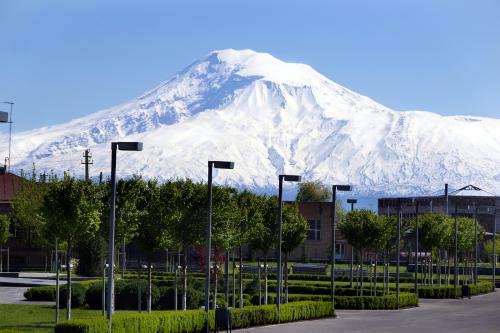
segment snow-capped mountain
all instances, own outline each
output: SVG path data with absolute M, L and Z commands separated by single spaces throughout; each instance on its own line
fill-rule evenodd
M 427 193 L 442 188 L 445 182 L 458 186 L 471 183 L 491 192 L 500 193 L 500 119 L 460 116 L 444 117 L 433 113 L 417 111 L 395 111 L 339 85 L 317 72 L 308 65 L 283 62 L 268 54 L 245 50 L 225 50 L 213 52 L 192 64 L 167 81 L 136 99 L 67 123 L 15 134 L 13 138 L 12 170 L 31 169 L 34 162 L 38 172 L 53 170 L 58 173 L 67 170 L 78 175 L 82 175 L 81 154 L 90 147 L 94 161 L 91 171 L 95 177 L 100 171 L 109 174 L 111 140 L 144 141 L 144 151 L 135 153 L 119 152 L 118 175 L 125 176 L 137 173 L 162 179 L 187 177 L 199 180 L 206 178 L 208 160 L 230 160 L 235 162 L 235 169 L 216 173 L 216 181 L 263 192 L 274 191 L 277 185 L 277 175 L 281 173 L 301 174 L 307 180 L 320 180 L 327 184 L 340 183 L 353 183 L 358 193 L 365 195 Z M 0 137 L 0 157 L 7 154 L 7 140 L 5 134 Z

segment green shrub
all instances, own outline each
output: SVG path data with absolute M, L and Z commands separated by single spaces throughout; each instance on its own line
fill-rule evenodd
M 418 290 L 419 298 L 423 298 L 440 299 L 462 297 L 462 287 L 460 284 L 457 289 L 457 295 L 455 295 L 455 289 L 453 285 L 444 285 L 440 286 L 419 286 Z M 472 296 L 490 292 L 494 290 L 492 282 L 482 281 L 484 282 L 478 282 L 476 287 L 473 283 L 469 285 Z M 414 291 L 414 288 L 407 288 L 405 290 Z
M 32 287 L 27 290 L 24 294 L 24 297 L 29 301 L 55 301 L 56 295 L 54 286 L 42 286 L 40 287 Z
M 86 291 L 89 285 L 85 284 L 76 283 L 72 284 L 71 301 L 71 308 L 77 308 L 81 307 L 85 305 L 85 297 Z M 63 285 L 60 289 L 60 308 L 66 308 L 67 289 L 68 291 L 67 285 Z
M 164 311 L 145 314 L 117 313 L 113 318 L 113 332 L 118 333 L 134 332 L 139 333 L 200 333 L 205 331 L 205 322 L 206 318 L 204 310 L 189 310 L 185 311 Z M 281 321 L 286 322 L 335 316 L 330 303 L 326 302 L 298 302 L 281 305 Z M 239 328 L 277 323 L 277 310 L 275 304 L 265 306 L 251 306 L 241 309 L 232 309 L 233 328 Z M 55 328 L 55 333 L 104 333 L 108 331 L 107 319 L 100 317 L 89 319 L 75 320 L 58 324 Z M 214 312 L 211 310 L 211 328 L 214 328 Z

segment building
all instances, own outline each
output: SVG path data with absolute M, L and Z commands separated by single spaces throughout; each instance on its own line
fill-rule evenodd
M 482 225 L 486 232 L 492 234 L 495 229 L 495 223 L 497 232 L 500 231 L 500 197 L 485 191 L 473 185 L 469 185 L 447 194 L 430 196 L 383 198 L 378 199 L 378 214 L 396 215 L 399 208 L 403 218 L 414 218 L 418 208 L 418 214 L 429 212 L 439 212 L 446 213 L 452 216 L 456 215 L 474 218 L 475 213 L 477 216 L 478 222 Z
M 330 202 L 299 202 L 299 211 L 309 223 L 309 228 L 306 241 L 290 254 L 289 258 L 293 260 L 316 261 L 322 261 L 326 262 L 330 259 L 332 239 L 332 206 Z M 350 260 L 351 256 L 351 246 L 343 238 L 342 234 L 337 229 L 336 236 L 336 260 L 339 262 Z
M 11 173 L 6 172 L 4 167 L 0 167 L 0 213 L 7 213 L 11 211 L 11 207 L 10 205 L 16 194 L 20 191 L 22 184 L 23 178 Z

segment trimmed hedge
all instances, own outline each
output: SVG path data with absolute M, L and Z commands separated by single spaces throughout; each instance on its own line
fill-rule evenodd
M 457 289 L 457 295 L 455 295 L 455 290 L 453 285 L 443 286 L 419 286 L 418 290 L 418 294 L 419 298 L 441 299 L 462 297 L 462 285 L 459 285 Z M 471 296 L 475 296 L 481 294 L 488 293 L 494 291 L 493 284 L 492 282 L 483 281 L 477 283 L 477 287 L 473 284 L 469 284 Z M 405 288 L 403 289 L 410 292 L 414 292 L 414 288 Z
M 56 301 L 55 290 L 55 286 L 43 286 L 41 287 L 34 287 L 30 288 L 24 293 L 24 297 L 29 301 Z M 83 306 L 85 303 L 85 295 L 88 288 L 91 284 L 74 283 L 72 286 L 72 294 L 71 296 L 72 308 L 77 308 Z M 67 285 L 61 285 L 60 290 L 60 308 L 66 308 L 66 301 Z
M 205 312 L 201 310 L 188 310 L 186 311 L 163 311 L 146 314 L 117 313 L 113 318 L 113 332 L 118 333 L 134 332 L 139 333 L 201 333 L 205 331 Z M 334 317 L 334 311 L 329 302 L 298 302 L 281 305 L 281 322 L 287 322 L 329 317 Z M 261 325 L 274 324 L 278 322 L 277 310 L 275 305 L 268 305 L 264 306 L 250 306 L 245 308 L 232 310 L 232 318 L 233 328 L 242 328 Z M 108 321 L 100 316 L 92 319 L 75 320 L 56 324 L 55 333 L 104 333 L 108 331 Z M 211 328 L 214 329 L 214 312 L 211 310 Z

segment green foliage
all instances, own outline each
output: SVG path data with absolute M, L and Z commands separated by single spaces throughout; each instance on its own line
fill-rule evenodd
M 17 194 L 11 204 L 13 216 L 16 222 L 18 230 L 20 230 L 25 241 L 31 246 L 32 240 L 41 235 L 44 224 L 44 220 L 41 211 L 43 201 L 43 197 L 46 186 L 37 184 L 37 182 L 35 170 L 34 169 L 29 179 L 22 178 L 21 189 Z
M 46 224 L 45 223 L 46 234 L 67 241 L 69 249 L 79 240 L 88 237 L 92 237 L 95 232 L 99 229 L 102 203 L 95 185 L 88 181 L 81 181 L 66 174 L 62 180 L 56 180 L 48 184 L 43 200 L 41 211 Z
M 9 215 L 5 214 L 0 214 L 0 245 L 4 245 L 10 237 L 11 235 L 9 231 L 11 219 Z
M 167 333 L 196 333 L 205 331 L 206 317 L 204 310 L 189 310 L 185 311 L 170 311 L 154 312 L 150 314 L 124 313 L 118 313 L 113 316 L 113 332 L 118 333 L 132 332 L 141 333 L 154 333 L 158 332 Z M 335 316 L 330 302 L 297 302 L 281 305 L 281 322 L 287 322 Z M 276 306 L 272 305 L 265 306 L 250 306 L 240 309 L 232 309 L 233 329 L 277 323 L 278 319 Z M 55 329 L 55 333 L 103 333 L 108 331 L 107 320 L 101 317 L 91 319 L 79 320 L 57 324 Z M 211 310 L 211 328 L 214 329 L 214 312 Z
M 492 261 L 493 259 L 493 240 L 490 239 L 484 243 L 484 252 L 488 259 L 488 261 Z M 495 245 L 496 255 L 498 257 L 500 257 L 500 238 L 497 236 Z
M 135 235 L 134 239 L 142 250 L 144 250 L 148 256 L 148 260 L 150 260 L 154 252 L 159 249 L 169 247 L 172 243 L 171 233 L 169 231 L 169 226 L 173 220 L 178 220 L 180 214 L 176 204 L 176 197 L 177 193 L 170 191 L 168 186 L 162 186 L 158 185 L 157 181 L 148 181 L 139 207 L 143 213 L 136 219 L 135 228 L 140 231 Z
M 239 215 L 237 228 L 239 229 L 239 233 L 237 241 L 240 246 L 252 240 L 253 227 L 256 226 L 262 227 L 264 220 L 264 208 L 266 200 L 265 196 L 258 196 L 246 190 L 236 195 L 236 200 L 238 207 Z
M 314 181 L 302 182 L 298 184 L 298 192 L 296 197 L 296 201 L 305 202 L 321 202 L 328 201 L 331 196 L 331 189 L 327 187 L 318 180 Z
M 378 216 L 373 212 L 369 210 L 356 210 L 348 213 L 345 219 L 340 221 L 338 225 L 339 230 L 348 242 L 358 249 L 367 249 L 371 247 L 374 242 L 372 241 L 380 235 L 381 230 L 378 221 Z
M 105 258 L 106 248 L 106 242 L 101 236 L 96 234 L 92 237 L 87 238 L 79 240 L 77 244 L 77 249 L 79 256 L 79 260 L 77 268 L 76 273 L 82 276 L 100 276 L 102 273 L 102 266 Z
M 445 245 L 447 240 L 447 233 L 449 233 L 449 229 L 451 221 L 449 217 L 442 213 L 427 213 L 419 216 L 419 241 L 426 250 L 431 251 L 436 249 Z
M 455 290 L 453 284 L 448 286 L 443 286 L 421 287 L 418 288 L 418 294 L 420 298 L 441 298 L 439 299 L 448 298 L 462 297 L 462 285 L 458 286 L 457 291 L 457 295 L 455 295 Z M 493 283 L 484 281 L 485 282 L 478 282 L 476 286 L 473 284 L 468 285 L 472 296 L 487 293 L 494 291 Z
M 55 287 L 53 286 L 43 286 L 41 287 L 34 287 L 30 288 L 24 293 L 24 297 L 29 301 L 55 301 Z

